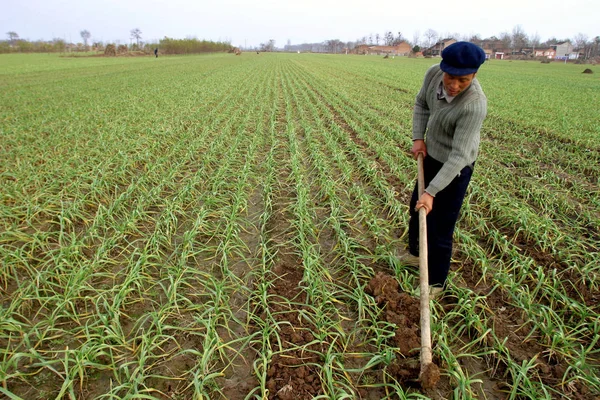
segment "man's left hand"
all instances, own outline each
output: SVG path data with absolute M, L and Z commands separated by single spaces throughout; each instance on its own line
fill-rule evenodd
M 419 199 L 416 204 L 415 211 L 417 211 L 422 207 L 424 207 L 426 211 L 426 215 L 430 213 L 433 207 L 433 203 L 434 197 L 428 193 L 424 192 Z

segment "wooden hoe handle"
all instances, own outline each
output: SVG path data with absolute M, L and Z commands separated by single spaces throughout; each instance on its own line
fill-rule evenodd
M 428 267 L 427 223 L 426 218 L 427 212 L 424 206 L 419 209 L 419 251 L 420 279 L 420 314 L 421 336 L 421 375 L 427 365 L 432 363 L 432 351 L 430 325 L 429 290 Z M 419 153 L 417 158 L 418 164 L 418 193 L 420 198 L 424 191 L 424 181 L 423 154 Z

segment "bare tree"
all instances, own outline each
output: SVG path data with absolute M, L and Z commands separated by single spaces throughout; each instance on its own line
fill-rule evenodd
M 380 40 L 380 36 L 378 32 L 375 36 L 376 44 L 377 45 L 379 45 Z
M 445 32 L 444 34 L 440 36 L 440 39 L 445 38 L 450 38 L 454 39 L 458 41 L 466 41 L 468 40 L 468 36 L 464 35 L 464 36 L 457 32 Z
M 398 31 L 397 33 L 397 37 L 393 40 L 393 44 L 396 45 L 400 44 L 401 43 L 405 40 L 402 34 L 402 32 Z
M 511 35 L 507 32 L 505 31 L 500 34 L 500 38 L 499 39 L 502 43 L 503 49 L 510 49 L 511 47 L 512 40 Z
M 477 45 L 481 45 L 482 40 L 479 34 L 472 34 L 466 41 L 470 42 Z
M 582 53 L 583 59 L 587 59 L 591 58 L 594 51 L 594 42 L 588 39 L 588 36 L 582 33 L 577 33 L 573 38 L 572 42 L 577 50 Z
M 338 50 L 341 50 L 344 44 L 343 42 L 338 39 L 332 39 L 324 42 L 328 52 L 336 54 L 338 53 Z
M 130 30 L 131 38 L 136 40 L 136 43 L 139 48 L 139 41 L 142 37 L 142 31 L 138 28 L 137 28 Z
M 412 45 L 415 46 L 419 46 L 420 42 L 420 32 L 418 30 L 413 33 L 413 41 Z
M 511 38 L 511 48 L 515 51 L 519 51 L 527 46 L 528 40 L 527 34 L 526 34 L 521 25 L 517 25 L 513 28 Z
M 438 35 L 438 33 L 434 30 L 430 28 L 426 32 L 425 30 L 424 36 L 426 39 L 426 47 L 428 47 L 428 48 L 432 46 L 436 43 Z
M 535 51 L 537 47 L 539 50 L 540 44 L 540 37 L 537 31 L 535 34 L 530 37 L 530 44 L 532 47 L 534 55 L 535 55 Z
M 10 31 L 6 33 L 12 46 L 14 46 L 16 42 L 19 38 L 19 36 L 16 32 L 12 31 Z
M 274 51 L 276 41 L 274 39 L 270 39 L 269 41 L 265 43 L 261 43 L 260 46 L 261 51 L 266 52 L 270 52 Z
M 588 42 L 588 36 L 582 33 L 578 33 L 573 37 L 572 41 L 575 47 L 576 48 L 581 49 L 585 47 L 585 46 Z
M 386 31 L 384 35 L 384 43 L 386 46 L 390 46 L 393 45 L 394 41 L 394 37 L 392 32 L 390 31 Z
M 600 36 L 596 36 L 593 41 L 593 49 L 591 55 L 591 57 L 596 57 L 600 56 Z
M 83 40 L 86 51 L 87 50 L 88 44 L 88 40 L 90 39 L 91 35 L 91 33 L 87 30 L 83 30 L 79 32 Z

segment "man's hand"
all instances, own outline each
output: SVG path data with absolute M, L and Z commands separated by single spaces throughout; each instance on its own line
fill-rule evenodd
M 418 139 L 413 141 L 413 145 L 411 151 L 413 155 L 414 159 L 417 159 L 419 153 L 422 153 L 424 158 L 425 158 L 427 154 L 427 150 L 426 145 L 424 140 Z
M 432 211 L 434 197 L 425 191 L 420 197 L 416 204 L 415 211 L 417 211 L 422 207 L 426 208 L 425 209 L 427 214 Z

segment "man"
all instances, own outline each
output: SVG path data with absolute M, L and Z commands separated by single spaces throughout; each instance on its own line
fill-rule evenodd
M 158 48 L 155 48 L 154 51 L 155 57 L 158 58 Z
M 427 212 L 428 267 L 431 296 L 438 296 L 445 285 L 449 270 L 452 252 L 452 238 L 455 226 L 472 173 L 478 152 L 480 139 L 480 130 L 487 111 L 487 100 L 476 78 L 477 70 L 485 60 L 485 53 L 480 47 L 468 42 L 456 42 L 443 50 L 441 64 L 433 66 L 426 72 L 424 82 L 417 96 L 413 114 L 413 145 L 411 151 L 415 158 L 422 152 L 424 159 L 425 191 L 418 199 L 418 189 L 416 184 L 410 204 L 409 251 L 414 256 L 419 256 L 419 226 L 418 209 L 424 207 Z

